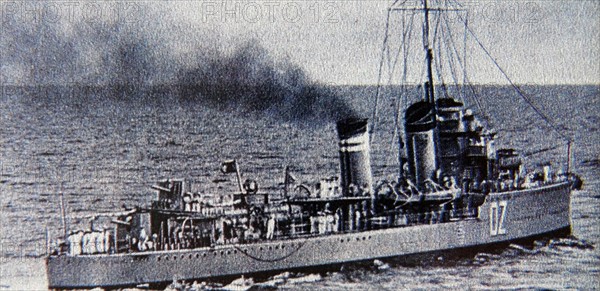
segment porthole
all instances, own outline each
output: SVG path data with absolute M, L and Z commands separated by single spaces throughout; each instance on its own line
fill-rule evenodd
M 232 251 L 235 253 L 233 254 L 237 254 L 237 250 Z
M 159 255 L 157 258 L 157 261 L 160 261 L 161 259 L 161 257 Z
M 228 250 L 227 253 L 228 255 L 231 254 L 231 251 Z
M 267 247 L 270 249 L 268 250 L 272 250 L 272 246 Z
M 360 241 L 360 238 L 358 237 L 355 238 L 357 239 L 355 240 Z
M 260 249 L 258 250 L 263 251 L 263 247 L 262 246 L 258 248 Z
M 165 256 L 165 260 L 168 261 L 169 259 L 169 257 L 167 256 Z
M 204 253 L 202 255 L 203 257 L 207 257 L 205 256 L 208 254 Z
M 176 260 L 178 258 L 175 256 L 173 256 L 173 260 Z
M 223 255 L 225 253 L 222 251 L 220 251 L 220 255 Z
M 200 255 L 198 253 L 195 255 L 196 259 L 200 257 Z
M 340 239 L 340 242 L 343 243 L 344 241 L 344 239 Z
M 368 236 L 368 239 L 371 239 L 371 236 Z
M 189 254 L 188 258 L 189 256 L 189 259 L 192 259 L 192 254 Z
M 364 240 L 362 241 L 366 240 L 366 237 L 361 238 Z

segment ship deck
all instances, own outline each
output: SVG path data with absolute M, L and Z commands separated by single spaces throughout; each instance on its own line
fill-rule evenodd
M 478 210 L 478 217 L 443 223 L 417 225 L 356 232 L 294 238 L 243 244 L 230 244 L 204 248 L 163 251 L 71 256 L 51 256 L 47 258 L 49 288 L 63 288 L 135 286 L 139 284 L 169 282 L 175 278 L 189 280 L 317 267 L 380 258 L 404 256 L 498 244 L 550 233 L 570 232 L 570 190 L 568 182 L 529 189 L 489 194 Z

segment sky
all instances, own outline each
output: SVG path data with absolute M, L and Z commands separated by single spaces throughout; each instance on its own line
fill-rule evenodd
M 185 10 L 177 13 L 181 18 L 204 27 L 209 27 L 223 35 L 241 37 L 251 35 L 259 39 L 277 54 L 285 55 L 300 63 L 317 79 L 337 84 L 376 83 L 385 28 L 386 10 L 391 1 L 297 1 L 265 3 L 250 5 L 239 2 L 227 3 L 205 1 L 187 3 Z M 481 41 L 511 77 L 518 83 L 600 83 L 600 4 L 596 1 L 463 1 L 463 5 L 469 10 L 469 25 Z M 471 73 L 473 82 L 492 82 L 495 75 L 477 77 L 476 73 Z M 469 60 L 474 64 L 490 62 L 473 50 L 472 55 L 480 59 Z M 470 49 L 479 49 L 471 43 Z
M 145 38 L 146 54 L 153 54 L 155 62 L 177 63 L 180 67 L 194 61 L 189 59 L 198 51 L 217 51 L 226 54 L 248 41 L 258 42 L 276 60 L 283 60 L 294 63 L 304 69 L 311 78 L 326 84 L 377 84 L 387 9 L 392 1 L 365 0 L 361 1 L 296 0 L 284 1 L 191 1 L 82 2 L 74 1 L 28 2 L 4 1 L 0 3 L 3 30 L 0 34 L 0 47 L 5 53 L 0 58 L 0 82 L 5 83 L 29 83 L 41 79 L 33 76 L 51 71 L 53 78 L 41 78 L 56 83 L 72 80 L 85 80 L 89 82 L 103 82 L 107 77 L 100 77 L 110 66 L 101 53 L 115 49 L 110 45 L 125 38 Z M 556 84 L 600 84 L 600 1 L 476 1 L 472 0 L 459 2 L 469 11 L 469 27 L 511 78 L 517 83 Z M 467 67 L 471 81 L 477 83 L 489 83 L 502 78 L 471 38 L 467 47 L 469 58 Z M 106 22 L 123 22 L 132 27 L 125 35 L 119 25 L 112 31 L 107 29 L 101 43 L 97 34 L 88 32 Z M 71 74 L 61 74 L 62 70 L 73 70 Z M 44 68 L 43 62 L 53 63 Z M 21 31 L 29 31 L 24 37 Z M 50 37 L 44 31 L 52 31 Z M 110 33 L 122 35 L 116 38 Z

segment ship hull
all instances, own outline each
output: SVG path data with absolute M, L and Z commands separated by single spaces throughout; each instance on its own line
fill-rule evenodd
M 435 224 L 409 226 L 367 231 L 238 245 L 226 245 L 209 248 L 169 251 L 143 252 L 111 255 L 51 256 L 47 258 L 49 288 L 113 287 L 166 282 L 176 279 L 186 280 L 239 275 L 322 266 L 380 258 L 404 256 L 449 250 L 461 249 L 513 241 L 555 232 L 571 233 L 570 190 L 568 182 L 532 189 L 489 194 L 478 210 L 478 218 Z

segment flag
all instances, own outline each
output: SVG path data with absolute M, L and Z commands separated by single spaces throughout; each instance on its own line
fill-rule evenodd
M 237 171 L 236 165 L 237 165 L 236 161 L 234 160 L 230 160 L 223 162 L 221 167 L 221 171 L 226 174 L 227 173 L 233 173 Z

